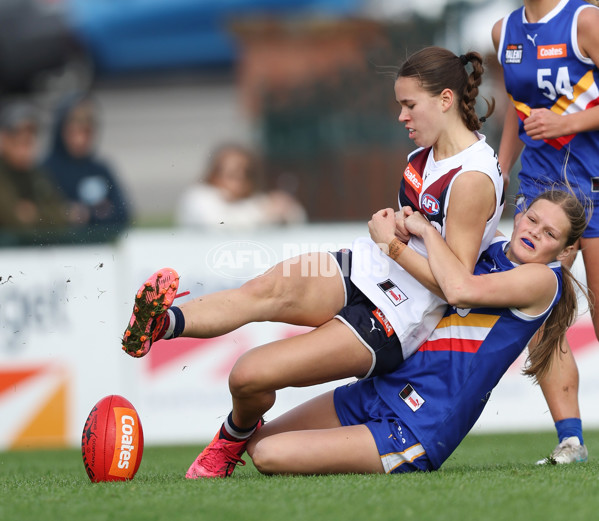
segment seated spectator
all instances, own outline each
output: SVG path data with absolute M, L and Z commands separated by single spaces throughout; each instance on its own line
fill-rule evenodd
M 187 190 L 178 203 L 176 220 L 179 225 L 190 227 L 224 226 L 230 229 L 249 229 L 264 225 L 272 225 L 302 223 L 306 221 L 306 213 L 302 206 L 289 194 L 281 190 L 266 192 L 260 190 L 260 179 L 261 173 L 258 159 L 249 149 L 238 144 L 226 144 L 217 149 L 212 155 L 205 177 Z
M 94 155 L 98 128 L 97 106 L 88 94 L 75 94 L 66 97 L 57 109 L 50 144 L 49 153 L 42 164 L 56 184 L 70 202 L 70 221 L 80 226 L 87 226 L 99 238 L 108 239 L 128 225 L 130 218 L 129 203 L 122 190 L 113 171 L 107 163 Z
M 67 222 L 67 208 L 61 194 L 53 185 L 47 174 L 42 170 L 35 166 L 36 160 L 39 124 L 37 111 L 32 105 L 22 102 L 14 102 L 3 107 L 0 116 L 0 227 L 3 244 L 9 244 L 35 242 L 36 235 L 41 237 L 50 230 L 63 230 Z

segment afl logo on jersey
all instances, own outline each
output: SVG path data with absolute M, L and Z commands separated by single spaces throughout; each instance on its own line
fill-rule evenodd
M 421 206 L 426 213 L 430 215 L 437 215 L 440 210 L 440 204 L 438 200 L 431 195 L 427 193 L 422 197 Z

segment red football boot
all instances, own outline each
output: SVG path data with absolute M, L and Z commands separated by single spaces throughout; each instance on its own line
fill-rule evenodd
M 211 442 L 199 455 L 189 468 L 185 476 L 188 479 L 227 477 L 231 476 L 237 464 L 245 465 L 246 463 L 241 457 L 245 451 L 249 438 L 237 441 L 228 440 L 220 437 L 220 429 Z M 256 427 L 256 431 L 264 424 L 263 420 L 260 420 Z

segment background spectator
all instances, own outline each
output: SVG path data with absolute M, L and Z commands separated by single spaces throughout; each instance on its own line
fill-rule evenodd
M 87 94 L 78 93 L 66 97 L 57 107 L 50 143 L 49 153 L 42 164 L 56 184 L 71 203 L 69 215 L 71 222 L 92 228 L 94 232 L 107 239 L 120 231 L 129 224 L 130 214 L 128 202 L 111 168 L 106 162 L 95 155 L 95 148 L 98 131 L 98 109 L 91 97 Z
M 45 172 L 35 166 L 36 162 L 39 123 L 37 111 L 32 105 L 22 102 L 14 102 L 5 106 L 0 113 L 0 226 L 3 242 L 29 242 L 38 233 L 64 227 L 67 221 L 67 209 L 59 192 L 53 185 Z
M 180 225 L 192 227 L 199 226 L 225 225 L 232 228 L 247 229 L 263 225 L 289 224 L 306 222 L 306 213 L 302 206 L 287 192 L 280 190 L 265 192 L 261 189 L 261 179 L 262 173 L 260 163 L 255 154 L 247 148 L 238 144 L 224 144 L 213 153 L 205 177 L 188 189 L 181 198 L 177 208 L 176 220 Z

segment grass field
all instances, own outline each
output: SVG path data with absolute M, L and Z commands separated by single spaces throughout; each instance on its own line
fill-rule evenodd
M 251 521 L 338 520 L 349 521 L 408 520 L 561 521 L 591 521 L 599 518 L 599 431 L 585 431 L 585 440 L 591 456 L 587 464 L 537 467 L 534 463 L 555 445 L 555 434 L 548 432 L 538 434 L 470 435 L 439 472 L 388 476 L 351 475 L 304 477 L 269 477 L 260 475 L 248 460 L 246 467 L 238 467 L 233 477 L 223 480 L 187 481 L 182 475 L 202 447 L 146 447 L 139 472 L 132 482 L 91 484 L 86 476 L 79 450 L 51 451 L 20 451 L 0 453 L 0 521 L 139 520 L 197 521 L 206 520 Z

